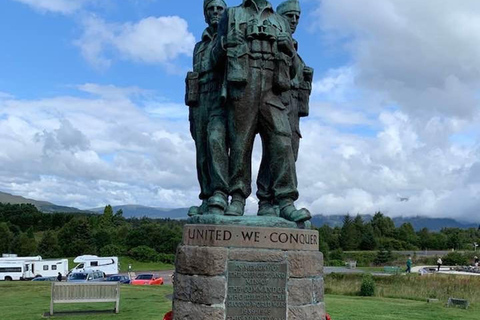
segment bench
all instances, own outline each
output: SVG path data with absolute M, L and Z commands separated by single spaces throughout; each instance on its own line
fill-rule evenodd
M 349 261 L 345 263 L 347 264 L 346 265 L 347 269 L 356 269 L 357 267 L 357 261 Z
M 119 313 L 120 293 L 120 284 L 117 282 L 76 283 L 60 282 L 52 282 L 51 293 L 50 316 L 54 315 L 54 304 L 81 303 L 104 303 L 115 302 L 115 307 L 114 312 Z
M 450 306 L 465 308 L 463 309 L 468 309 L 469 305 L 469 302 L 466 300 L 465 299 L 449 298 L 447 303 L 447 307 L 452 307 Z
M 396 266 L 385 266 L 384 268 L 384 272 L 390 274 L 400 274 L 401 272 L 401 268 Z

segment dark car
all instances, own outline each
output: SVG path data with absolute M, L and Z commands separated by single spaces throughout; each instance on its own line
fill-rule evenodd
M 57 277 L 53 276 L 54 277 L 37 277 L 32 280 L 33 281 L 57 281 Z
M 105 279 L 105 281 L 114 282 L 119 282 L 123 284 L 129 284 L 130 282 L 130 281 L 129 277 L 122 275 L 111 275 Z

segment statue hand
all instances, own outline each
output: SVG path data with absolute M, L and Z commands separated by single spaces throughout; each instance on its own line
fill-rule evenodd
M 289 36 L 285 34 L 279 34 L 277 38 L 278 47 L 280 51 L 290 56 L 292 56 L 295 54 L 296 50 L 295 50 L 293 42 Z
M 228 34 L 226 38 L 225 46 L 226 48 L 230 48 L 238 46 L 244 43 L 244 39 L 242 35 L 238 30 L 234 29 L 232 29 Z

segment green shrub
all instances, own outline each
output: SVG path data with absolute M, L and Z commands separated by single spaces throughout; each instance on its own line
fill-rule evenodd
M 392 261 L 392 255 L 390 250 L 386 250 L 381 248 L 378 252 L 374 262 L 377 265 L 382 265 L 388 263 Z
M 172 254 L 159 253 L 157 256 L 157 262 L 160 262 L 168 264 L 174 264 L 175 260 L 175 256 L 176 255 Z
M 329 260 L 339 260 L 343 261 L 344 259 L 344 254 L 342 250 L 340 249 L 335 249 L 337 250 L 330 251 L 329 256 Z
M 326 266 L 335 267 L 343 267 L 345 266 L 345 262 L 342 260 L 330 260 L 325 263 Z
M 468 261 L 467 257 L 463 254 L 459 252 L 450 252 L 441 260 L 443 260 L 443 264 L 449 266 L 463 266 L 468 265 Z
M 122 256 L 125 254 L 125 250 L 121 247 L 117 245 L 112 244 L 104 246 L 100 250 L 100 256 L 104 257 L 117 256 Z
M 139 246 L 132 249 L 128 252 L 128 255 L 135 260 L 142 262 L 157 262 L 159 258 L 159 256 L 156 250 L 147 246 Z
M 374 296 L 375 294 L 375 282 L 371 274 L 364 274 L 362 278 L 362 281 L 360 291 L 360 296 Z

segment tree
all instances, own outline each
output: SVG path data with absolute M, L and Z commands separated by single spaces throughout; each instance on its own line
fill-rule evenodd
M 62 252 L 61 248 L 58 243 L 58 239 L 56 234 L 54 231 L 48 230 L 43 235 L 38 245 L 38 253 L 44 258 L 59 258 L 62 256 Z
M 73 257 L 86 254 L 95 254 L 95 248 L 94 241 L 90 226 L 86 218 L 76 218 L 67 223 L 59 232 L 58 237 L 59 242 L 63 252 L 65 256 Z
M 36 242 L 34 238 L 30 238 L 27 233 L 20 233 L 14 240 L 14 246 L 13 251 L 20 256 L 32 256 L 36 254 L 37 250 L 37 246 Z
M 1 223 L 0 224 L 0 254 L 3 253 L 10 253 L 11 251 L 11 245 L 14 237 L 7 224 L 7 223 L 3 222 Z
M 100 223 L 102 228 L 109 228 L 113 226 L 114 218 L 113 209 L 111 205 L 107 205 L 104 209 L 103 215 L 102 215 L 100 219 Z
M 404 249 L 414 249 L 418 248 L 418 245 L 419 239 L 415 232 L 415 231 L 411 223 L 403 223 L 397 230 L 397 239 L 403 241 L 404 241 L 410 245 L 410 247 Z
M 377 212 L 372 219 L 371 223 L 374 230 L 374 233 L 377 238 L 386 237 L 393 237 L 395 232 L 395 227 L 394 223 L 392 219 L 383 215 L 381 212 Z
M 341 229 L 340 242 L 341 246 L 344 251 L 356 250 L 360 241 L 359 240 L 359 235 L 357 234 L 357 230 L 353 220 L 348 214 L 344 217 L 343 221 L 343 225 Z
M 367 250 L 365 251 L 375 250 L 377 247 L 377 241 L 375 238 L 373 228 L 371 224 L 372 223 L 367 223 L 364 228 L 360 244 L 360 250 Z

